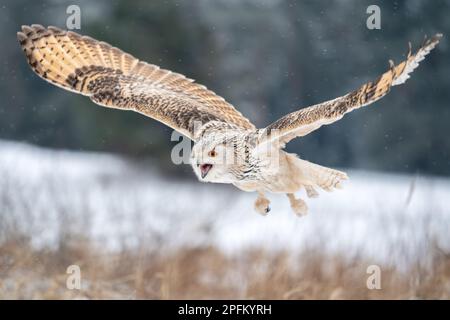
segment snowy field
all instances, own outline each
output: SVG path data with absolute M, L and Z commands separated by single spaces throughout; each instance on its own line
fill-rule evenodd
M 198 183 L 192 173 L 192 179 L 178 181 L 157 175 L 157 167 L 145 168 L 116 155 L 49 150 L 19 143 L 0 141 L 0 241 L 8 240 L 6 230 L 17 230 L 31 237 L 33 245 L 37 247 L 55 246 L 63 233 L 81 235 L 109 249 L 145 246 L 149 248 L 170 250 L 182 247 L 214 246 L 231 255 L 253 248 L 268 250 L 287 250 L 294 252 L 314 248 L 325 252 L 342 254 L 350 258 L 363 257 L 374 263 L 394 264 L 401 267 L 414 262 L 427 263 L 428 253 L 436 248 L 450 252 L 450 211 L 448 207 L 450 196 L 450 180 L 418 176 L 384 174 L 349 171 L 350 179 L 342 190 L 331 193 L 322 192 L 318 199 L 308 199 L 309 215 L 299 218 L 291 212 L 287 198 L 282 195 L 271 195 L 272 210 L 266 218 L 253 211 L 254 194 L 241 192 L 230 186 Z

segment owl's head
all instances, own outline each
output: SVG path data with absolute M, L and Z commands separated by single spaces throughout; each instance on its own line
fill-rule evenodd
M 236 146 L 221 137 L 209 137 L 200 139 L 194 146 L 191 153 L 191 164 L 195 173 L 199 180 L 204 182 L 225 183 L 231 183 L 236 180 L 233 172 L 236 172 Z

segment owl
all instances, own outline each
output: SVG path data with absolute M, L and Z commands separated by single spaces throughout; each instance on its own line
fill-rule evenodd
M 413 54 L 410 47 L 406 59 L 397 65 L 390 61 L 390 67 L 379 78 L 335 99 L 304 108 L 286 115 L 264 128 L 257 128 L 228 102 L 205 87 L 182 75 L 139 60 L 131 55 L 104 42 L 98 41 L 90 37 L 52 27 L 46 28 L 40 25 L 22 26 L 17 36 L 28 63 L 36 74 L 47 81 L 66 90 L 87 96 L 95 103 L 104 107 L 135 111 L 161 122 L 188 137 L 194 142 L 190 157 L 191 165 L 195 174 L 201 182 L 225 183 L 231 184 L 244 191 L 258 193 L 254 206 L 257 212 L 266 215 L 270 210 L 270 203 L 266 193 L 283 193 L 287 195 L 292 209 L 298 215 L 305 215 L 308 209 L 305 201 L 294 195 L 303 188 L 309 198 L 318 196 L 317 188 L 329 191 L 340 188 L 348 177 L 346 173 L 306 161 L 294 154 L 284 151 L 284 146 L 292 139 L 305 136 L 324 125 L 332 124 L 351 111 L 375 102 L 386 95 L 392 87 L 404 83 L 419 63 L 437 44 L 443 35 L 439 34 L 424 41 L 423 45 Z

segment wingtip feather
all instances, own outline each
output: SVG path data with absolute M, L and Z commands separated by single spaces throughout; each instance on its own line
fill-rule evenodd
M 28 36 L 33 33 L 34 29 L 27 25 L 22 25 L 21 28 L 22 32 L 27 36 Z
M 27 37 L 23 32 L 19 31 L 18 33 L 17 31 L 17 38 L 20 44 L 22 45 L 25 40 L 26 42 L 27 38 Z

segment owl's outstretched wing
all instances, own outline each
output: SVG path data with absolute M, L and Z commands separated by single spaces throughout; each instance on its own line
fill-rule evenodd
M 353 110 L 370 104 L 378 100 L 387 94 L 392 86 L 398 85 L 403 83 L 410 77 L 409 75 L 432 49 L 436 46 L 442 36 L 441 34 L 436 34 L 435 36 L 425 41 L 421 48 L 415 54 L 411 54 L 411 46 L 406 60 L 395 66 L 391 60 L 390 62 L 391 68 L 376 80 L 365 84 L 358 89 L 343 96 L 287 114 L 261 131 L 260 143 L 271 142 L 277 142 L 283 145 L 296 137 L 304 136 L 319 128 L 323 125 L 327 125 L 339 120 L 347 113 Z
M 204 124 L 210 121 L 220 121 L 232 124 L 245 129 L 254 130 L 253 124 L 231 105 L 213 92 L 180 74 L 159 68 L 158 66 L 146 63 L 104 42 L 100 42 L 87 36 L 82 36 L 70 31 L 64 31 L 54 27 L 45 28 L 40 25 L 22 26 L 22 32 L 17 33 L 18 39 L 25 53 L 28 62 L 34 72 L 47 81 L 65 89 L 88 96 L 97 104 L 108 107 L 138 112 L 155 119 L 182 133 L 194 140 L 194 126 L 199 123 Z

